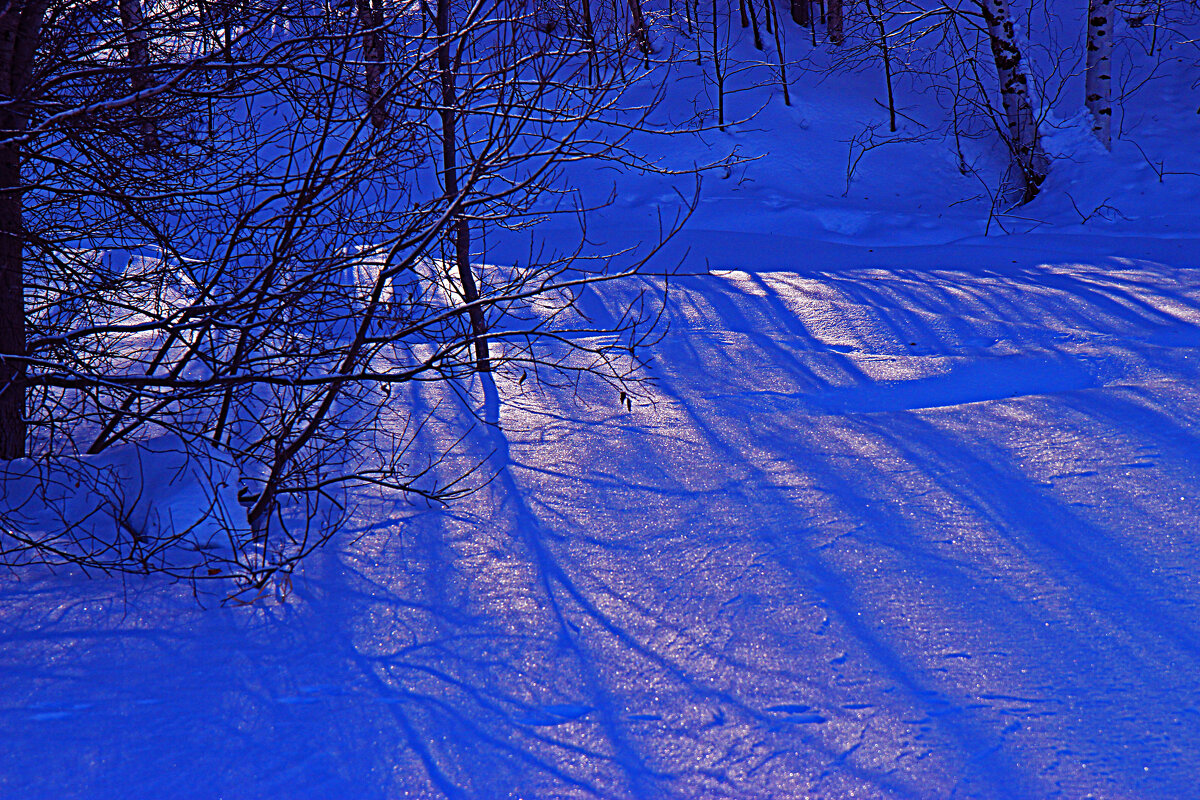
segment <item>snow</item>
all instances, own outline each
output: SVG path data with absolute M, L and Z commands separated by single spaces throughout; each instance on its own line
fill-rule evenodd
M 116 563 L 128 551 L 149 570 L 169 562 L 177 574 L 201 573 L 222 559 L 228 561 L 230 533 L 246 533 L 245 514 L 237 499 L 238 471 L 230 461 L 202 444 L 188 443 L 173 435 L 164 436 L 112 447 L 99 454 L 38 460 L 23 459 L 0 463 L 0 499 L 5 530 L 78 557 L 91 556 L 94 564 Z
M 753 121 L 658 143 L 667 161 L 708 161 L 735 146 L 748 161 L 705 177 L 698 211 L 654 264 L 671 271 L 666 335 L 652 358 L 650 395 L 628 410 L 606 394 L 506 384 L 468 387 L 475 409 L 501 425 L 474 429 L 462 459 L 489 458 L 497 478 L 449 509 L 423 509 L 386 495 L 358 508 L 351 530 L 308 560 L 281 595 L 240 606 L 160 580 L 21 569 L 0 582 L 0 796 L 27 798 L 224 797 L 353 798 L 1179 798 L 1193 795 L 1200 759 L 1200 513 L 1200 154 L 1200 116 L 1178 108 L 1192 80 L 1180 62 L 1125 103 L 1128 123 L 1110 155 L 1092 145 L 1077 106 L 1065 98 L 1049 117 L 1048 151 L 1058 159 L 1040 197 L 1017 213 L 991 218 L 977 178 L 961 175 L 943 139 L 884 146 L 866 155 L 844 197 L 847 139 L 881 113 L 871 72 L 794 83 L 795 108 L 772 99 Z M 617 202 L 588 218 L 598 253 L 652 238 L 691 193 L 680 177 L 620 175 L 579 165 L 574 177 L 598 197 L 617 186 Z M 617 317 L 637 290 L 664 282 L 650 275 L 638 282 L 591 287 L 585 300 L 597 320 Z M 411 399 L 452 425 L 467 415 L 454 394 L 427 384 Z M 979 142 L 979 168 L 995 181 L 1004 166 Z M 199 483 L 155 502 L 194 503 Z M 742 93 L 732 103 L 756 109 L 767 95 Z M 909 93 L 910 115 L 932 100 Z M 671 91 L 696 92 L 685 73 Z

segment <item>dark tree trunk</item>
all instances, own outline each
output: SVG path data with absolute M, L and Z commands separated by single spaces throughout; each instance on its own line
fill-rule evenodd
M 24 358 L 26 351 L 23 245 L 25 240 L 22 209 L 22 183 L 19 148 L 11 140 L 26 129 L 26 116 L 20 102 L 27 86 L 48 0 L 9 0 L 0 10 L 0 95 L 5 99 L 0 101 L 0 460 L 19 458 L 27 455 L 26 388 Z
M 132 93 L 139 94 L 150 87 L 149 66 L 150 62 L 146 28 L 141 0 L 119 0 L 119 12 L 127 43 L 127 62 L 130 69 Z M 132 106 L 139 118 L 143 146 L 149 149 L 157 148 L 159 144 L 156 124 L 149 115 L 144 101 L 138 101 Z
M 644 56 L 648 57 L 651 52 L 648 29 L 645 20 L 641 3 L 641 0 L 628 0 L 628 5 L 633 18 L 635 36 L 639 47 Z
M 590 0 L 579 0 L 579 4 L 583 22 L 586 37 L 585 46 L 589 54 L 589 60 L 594 58 L 596 50 L 596 38 L 594 24 L 591 12 Z M 688 19 L 689 29 L 691 25 L 690 14 Z
M 441 84 L 442 106 L 439 113 L 442 131 L 444 190 L 448 201 L 459 205 L 459 209 L 451 218 L 451 232 L 454 240 L 455 260 L 464 299 L 470 306 L 468 313 L 473 333 L 477 368 L 481 372 L 489 372 L 491 368 L 486 322 L 482 308 L 478 304 L 479 294 L 470 263 L 470 228 L 461 205 L 457 163 L 457 101 L 456 78 L 452 65 L 449 29 L 450 0 L 438 0 L 435 23 L 438 40 L 438 66 Z
M 878 44 L 884 69 L 884 73 L 888 99 L 887 106 L 889 113 L 889 128 L 892 133 L 897 131 L 896 111 L 890 46 L 885 21 L 885 17 L 883 9 L 876 13 L 870 0 L 864 0 L 867 16 L 874 22 L 879 34 Z
M 749 12 L 752 29 L 753 31 L 754 45 L 759 51 L 764 50 L 764 46 L 759 27 L 758 16 L 753 6 L 753 0 L 748 0 L 747 5 Z
M 828 0 L 826 8 L 826 21 L 828 37 L 830 42 L 836 45 L 841 44 L 844 38 L 843 27 L 843 0 Z
M 25 455 L 26 440 L 24 368 L 19 362 L 9 361 L 8 356 L 25 356 L 24 286 L 21 195 L 18 190 L 21 181 L 19 159 L 13 148 L 0 146 L 0 459 L 20 458 Z M 6 132 L 13 129 L 14 121 L 7 113 L 0 116 L 0 124 Z
M 790 93 L 786 71 L 786 60 L 780 31 L 781 25 L 774 0 L 767 0 L 766 8 L 768 21 L 773 19 L 772 30 L 776 46 L 777 55 L 779 60 L 780 76 L 780 81 L 785 105 L 791 106 Z
M 383 98 L 382 73 L 385 56 L 382 28 L 384 19 L 380 0 L 357 0 L 357 7 L 360 25 L 363 31 L 362 44 L 365 65 L 366 89 L 372 123 L 377 127 L 384 127 L 387 119 L 387 108 Z
M 810 0 L 791 0 L 790 4 L 792 20 L 799 25 L 806 27 L 810 25 Z

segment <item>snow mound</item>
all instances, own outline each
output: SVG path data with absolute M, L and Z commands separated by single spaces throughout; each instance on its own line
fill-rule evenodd
M 166 563 L 184 570 L 210 563 L 213 556 L 229 551 L 231 538 L 244 538 L 247 527 L 244 510 L 237 504 L 237 470 L 229 459 L 208 448 L 187 442 L 174 435 L 115 446 L 97 455 L 47 459 L 21 459 L 0 465 L 0 507 L 6 508 L 0 522 L 5 551 L 37 548 L 47 560 L 81 561 L 98 565 L 140 564 L 147 569 Z

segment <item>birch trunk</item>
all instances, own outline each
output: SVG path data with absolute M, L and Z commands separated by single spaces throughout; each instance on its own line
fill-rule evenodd
M 1114 0 L 1089 0 L 1087 35 L 1086 90 L 1086 105 L 1093 117 L 1093 132 L 1106 150 L 1111 150 L 1111 122 L 1112 116 L 1111 93 L 1111 68 Z
M 132 92 L 136 95 L 146 90 L 150 85 L 148 71 L 150 63 L 146 27 L 141 0 L 119 0 L 119 11 L 128 48 L 127 61 L 130 71 Z M 146 115 L 145 103 L 140 101 L 133 104 L 132 108 L 140 119 L 139 125 L 143 146 L 149 149 L 156 148 L 159 144 L 155 122 Z
M 385 57 L 382 33 L 383 15 L 380 0 L 357 0 L 357 9 L 362 33 L 362 49 L 365 66 L 366 90 L 372 123 L 381 129 L 386 123 L 387 111 L 383 96 L 381 77 Z
M 1048 170 L 1048 160 L 1041 147 L 1036 121 L 1029 98 L 1028 81 L 1021 69 L 1021 54 L 1016 42 L 1015 31 L 1007 0 L 984 0 L 981 6 L 988 29 L 990 42 L 999 81 L 1009 144 L 1016 167 L 1023 182 L 1023 203 L 1033 199 Z

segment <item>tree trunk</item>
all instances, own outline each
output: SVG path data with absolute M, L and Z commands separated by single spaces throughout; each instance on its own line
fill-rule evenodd
M 137 95 L 150 87 L 148 71 L 150 62 L 146 28 L 141 0 L 119 0 L 119 11 L 128 47 L 127 60 L 130 71 L 132 92 Z M 139 124 L 143 146 L 149 149 L 157 148 L 159 143 L 155 121 L 146 114 L 146 104 L 140 101 L 134 103 L 132 107 L 140 120 Z
M 749 12 L 751 24 L 753 32 L 754 45 L 759 51 L 764 50 L 764 46 L 760 31 L 757 13 L 753 7 L 753 0 L 748 0 L 747 5 Z
M 801 26 L 806 26 L 810 25 L 810 0 L 791 0 L 790 5 L 792 20 Z
M 456 77 L 451 60 L 450 15 L 450 0 L 438 0 L 435 22 L 438 45 L 437 55 L 442 97 L 442 107 L 439 112 L 442 132 L 444 189 L 448 203 L 461 204 L 457 162 L 457 100 Z M 468 312 L 473 334 L 477 368 L 481 372 L 490 372 L 491 366 L 486 323 L 482 308 L 478 304 L 479 294 L 470 263 L 470 228 L 461 205 L 450 221 L 451 231 L 454 242 L 455 262 L 462 288 L 464 300 L 470 307 Z
M 234 67 L 233 38 L 232 28 L 235 10 L 231 1 L 227 0 L 224 16 L 225 23 L 222 32 L 222 42 L 223 56 L 226 66 L 226 77 L 231 88 L 235 84 L 236 72 Z
M 19 188 L 21 181 L 19 158 L 14 148 L 0 146 L 0 459 L 13 459 L 25 456 L 26 439 L 24 365 L 6 360 L 6 356 L 25 356 L 24 283 L 22 232 L 22 203 Z M 1 122 L 5 135 L 18 128 L 12 114 L 4 114 Z
M 591 0 L 578 0 L 584 29 L 585 40 L 584 46 L 587 53 L 588 75 L 588 82 L 590 86 L 600 79 L 600 72 L 597 54 L 597 42 L 594 23 L 591 11 Z M 686 14 L 688 18 L 689 34 L 692 26 L 690 14 Z M 690 0 L 685 0 L 685 12 L 687 11 Z
M 826 8 L 826 21 L 828 37 L 830 42 L 836 45 L 840 45 L 844 39 L 843 28 L 843 0 L 828 0 Z
M 1015 165 L 1023 181 L 1023 203 L 1033 199 L 1048 170 L 1048 159 L 1041 148 L 1037 125 L 1029 99 L 1027 79 L 1020 67 L 1021 54 L 1016 43 L 1014 26 L 1010 14 L 1007 0 L 984 0 L 981 6 L 988 29 L 991 47 L 997 70 L 1007 129 L 1007 134 Z
M 1089 0 L 1087 35 L 1086 91 L 1086 105 L 1093 117 L 1093 132 L 1104 148 L 1111 151 L 1111 122 L 1112 116 L 1111 93 L 1111 67 L 1114 0 Z
M 596 37 L 594 24 L 591 12 L 591 0 L 578 0 L 586 38 L 585 43 L 585 47 L 589 55 L 589 61 L 594 59 L 596 51 Z M 688 19 L 689 29 L 691 25 L 690 13 Z M 685 9 L 687 4 L 685 1 Z
M 365 65 L 367 95 L 370 108 L 371 121 L 378 129 L 385 126 L 387 118 L 387 111 L 383 96 L 381 77 L 385 56 L 382 32 L 383 22 L 383 13 L 380 0 L 357 0 L 359 22 L 363 32 L 362 47 Z
M 723 66 L 721 60 L 722 54 L 719 41 L 719 16 L 717 0 L 712 0 L 711 6 L 712 10 L 711 25 L 714 69 L 718 103 L 718 126 L 721 131 L 725 131 L 724 84 Z
M 645 57 L 648 57 L 651 52 L 648 33 L 641 4 L 641 0 L 628 0 L 628 5 L 633 17 L 634 27 L 634 31 L 638 44 L 639 48 Z
M 0 105 L 0 460 L 23 458 L 27 453 L 25 364 L 7 357 L 23 358 L 26 354 L 23 245 L 22 182 L 19 149 L 6 141 L 26 130 L 26 117 L 20 103 L 27 86 L 48 0 L 10 0 L 0 11 L 0 96 L 14 99 Z
M 896 111 L 890 47 L 883 8 L 877 14 L 870 0 L 864 0 L 866 13 L 873 21 L 878 31 L 880 37 L 878 43 L 884 70 L 888 101 L 887 105 L 889 113 L 889 130 L 893 133 L 897 131 Z
M 786 60 L 780 30 L 781 24 L 777 15 L 777 11 L 774 0 L 767 0 L 766 8 L 768 19 L 774 18 L 772 31 L 775 41 L 780 70 L 780 82 L 785 106 L 791 106 L 790 93 L 786 71 Z

